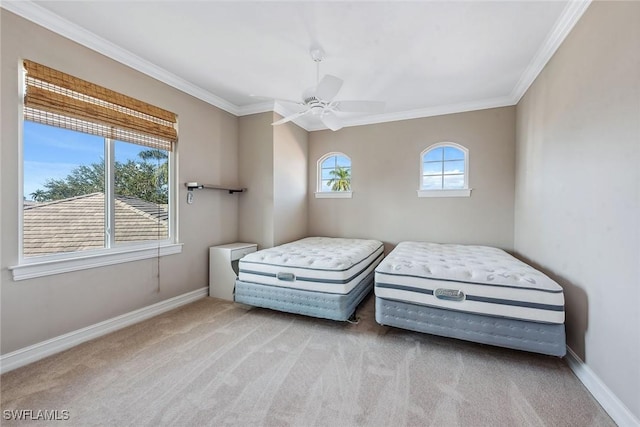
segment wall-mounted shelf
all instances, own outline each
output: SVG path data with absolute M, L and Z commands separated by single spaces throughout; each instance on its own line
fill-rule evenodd
M 208 184 L 204 184 L 196 182 L 188 182 L 184 184 L 188 191 L 199 189 L 208 189 L 217 190 L 228 191 L 229 194 L 245 192 L 247 191 L 247 188 L 241 188 L 237 187 L 233 188 L 223 186 Z

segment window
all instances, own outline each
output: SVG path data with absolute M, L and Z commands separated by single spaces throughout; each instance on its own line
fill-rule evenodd
M 335 152 L 324 155 L 318 162 L 318 182 L 316 198 L 349 198 L 352 196 L 351 187 L 351 159 L 343 153 Z
M 38 264 L 56 272 L 61 272 L 179 252 L 181 247 L 174 244 L 174 216 L 172 207 L 173 145 L 177 138 L 175 114 L 38 64 L 25 60 L 25 92 L 23 118 L 23 207 L 21 219 L 22 242 L 20 266 L 12 267 L 15 280 L 48 274 Z M 53 267 L 52 262 L 61 262 Z
M 468 150 L 464 147 L 458 144 L 452 143 L 438 143 L 429 147 L 422 152 L 420 158 L 420 188 L 418 192 L 419 197 L 446 197 L 469 196 L 471 191 L 468 186 Z

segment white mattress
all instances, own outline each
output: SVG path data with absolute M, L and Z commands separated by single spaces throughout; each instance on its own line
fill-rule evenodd
M 301 240 L 252 253 L 242 258 L 239 263 L 239 281 L 246 282 L 338 294 L 347 294 L 370 273 L 374 271 L 383 256 L 383 245 L 380 241 L 374 240 L 316 237 L 310 237 Z
M 556 324 L 564 323 L 564 298 L 562 288 L 547 276 L 499 249 L 490 247 L 420 242 L 402 242 L 376 267 L 375 282 L 375 294 L 379 297 L 466 312 Z

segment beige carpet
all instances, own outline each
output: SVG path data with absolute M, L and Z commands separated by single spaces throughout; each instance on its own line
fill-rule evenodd
M 374 300 L 370 296 L 358 312 L 361 321 L 356 326 L 259 309 L 248 310 L 210 297 L 1 376 L 1 409 L 69 410 L 69 421 L 33 422 L 37 425 L 188 426 L 210 425 L 221 426 L 404 426 L 605 426 L 614 424 L 561 359 L 452 340 L 376 325 L 373 312 Z M 24 422 L 16 423 L 2 419 L 2 426 L 30 424 Z

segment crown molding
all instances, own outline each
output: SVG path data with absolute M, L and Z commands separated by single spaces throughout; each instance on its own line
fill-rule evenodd
M 511 96 L 514 104 L 517 104 L 560 46 L 570 32 L 579 20 L 590 4 L 592 0 L 570 0 L 559 17 L 554 27 L 547 37 L 512 91 Z
M 69 21 L 29 0 L 24 1 L 4 1 L 0 2 L 1 7 L 58 34 L 123 64 L 221 109 L 237 116 L 239 107 L 207 91 L 144 59 L 121 47 L 104 39 L 76 24 Z
M 400 112 L 389 113 L 363 117 L 355 117 L 343 120 L 344 127 L 360 126 L 365 125 L 398 121 L 422 118 L 473 111 L 510 106 L 514 105 L 513 99 L 508 96 L 485 100 L 477 101 L 418 109 Z M 309 132 L 328 129 L 320 124 L 315 123 L 309 126 Z
M 275 110 L 274 101 L 266 101 L 264 102 L 237 107 L 236 112 L 236 116 L 244 116 L 248 115 L 261 113 L 266 112 L 273 112 L 277 110 Z

